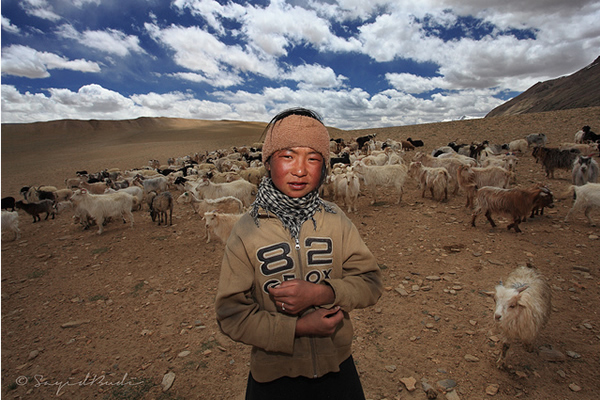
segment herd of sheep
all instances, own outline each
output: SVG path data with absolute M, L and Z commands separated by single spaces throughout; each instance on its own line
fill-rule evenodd
M 548 178 L 552 178 L 556 168 L 569 169 L 573 175 L 570 190 L 576 200 L 564 220 L 582 209 L 591 225 L 590 211 L 600 206 L 600 186 L 598 182 L 598 164 L 593 157 L 598 154 L 598 142 L 583 139 L 586 134 L 577 133 L 575 143 L 564 143 L 558 148 L 548 147 L 545 134 L 536 134 L 501 145 L 494 145 L 487 142 L 467 144 L 450 143 L 434 150 L 429 154 L 418 150 L 424 143 L 419 140 L 396 141 L 392 140 L 378 141 L 375 135 L 363 136 L 347 142 L 341 139 L 332 140 L 330 173 L 321 189 L 323 196 L 331 199 L 350 213 L 357 212 L 357 200 L 360 194 L 369 195 L 374 205 L 379 188 L 386 187 L 395 189 L 395 203 L 401 203 L 407 179 L 415 179 L 424 198 L 429 194 L 434 201 L 447 201 L 449 193 L 456 195 L 460 189 L 466 194 L 466 207 L 472 210 L 472 226 L 483 213 L 492 226 L 496 226 L 492 214 L 507 214 L 513 219 L 507 228 L 520 232 L 519 224 L 535 213 L 553 205 L 553 194 L 547 187 L 539 185 L 525 187 L 515 186 L 517 157 L 530 153 L 543 167 Z M 96 225 L 101 235 L 106 224 L 112 220 L 134 223 L 133 211 L 148 209 L 152 219 L 160 224 L 172 224 L 173 204 L 188 205 L 205 220 L 208 243 L 213 235 L 225 242 L 234 224 L 253 202 L 259 184 L 266 171 L 260 160 L 260 143 L 169 160 L 168 165 L 162 166 L 155 160 L 150 160 L 147 167 L 125 171 L 107 170 L 93 174 L 83 171 L 65 180 L 66 188 L 44 187 L 24 187 L 21 191 L 23 200 L 7 197 L 2 199 L 2 231 L 11 231 L 17 240 L 20 236 L 17 208 L 32 216 L 34 223 L 41 220 L 40 215 L 45 213 L 45 219 L 72 208 L 74 220 L 85 228 Z M 495 319 L 504 336 L 503 347 L 498 366 L 504 366 L 507 348 L 512 341 L 519 340 L 531 345 L 546 322 L 550 311 L 550 290 L 543 277 L 532 268 L 519 268 L 510 275 L 504 285 L 497 286 L 493 295 L 496 301 Z M 175 199 L 174 191 L 181 192 Z

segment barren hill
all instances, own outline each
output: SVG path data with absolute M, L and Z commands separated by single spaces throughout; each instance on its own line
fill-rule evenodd
M 539 82 L 526 91 L 507 102 L 489 112 L 485 117 L 492 117 L 506 115 L 511 115 L 571 109 L 587 107 L 600 106 L 600 56 L 593 63 L 571 75 L 543 82 Z

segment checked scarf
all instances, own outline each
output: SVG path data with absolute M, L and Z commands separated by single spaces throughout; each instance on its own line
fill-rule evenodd
M 312 222 L 316 230 L 316 222 L 313 217 L 314 213 L 322 206 L 326 212 L 334 213 L 336 212 L 320 198 L 317 189 L 301 198 L 293 198 L 286 195 L 277 189 L 269 177 L 264 177 L 259 187 L 255 202 L 251 206 L 250 214 L 253 218 L 256 225 L 259 226 L 258 217 L 258 213 L 259 207 L 277 216 L 287 230 L 289 230 L 293 239 L 298 239 L 300 228 L 304 222 L 311 218 Z

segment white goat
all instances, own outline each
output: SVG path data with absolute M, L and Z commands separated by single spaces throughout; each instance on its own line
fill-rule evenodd
M 526 153 L 528 150 L 528 143 L 526 139 L 518 139 L 512 141 L 508 144 L 510 153 L 511 152 L 515 152 Z
M 599 149 L 598 143 L 585 143 L 587 144 L 579 143 L 562 143 L 558 146 L 560 150 L 577 150 L 584 156 L 591 156 L 598 153 Z
M 209 243 L 211 239 L 211 232 L 219 238 L 224 243 L 226 243 L 236 222 L 241 218 L 243 214 L 231 214 L 219 213 L 214 211 L 204 213 L 204 218 L 206 222 L 207 243 Z
M 425 192 L 429 189 L 434 200 L 437 199 L 441 201 L 448 199 L 448 185 L 451 178 L 445 167 L 424 167 L 421 162 L 417 161 L 415 162 L 411 162 L 409 166 L 408 173 L 418 182 L 419 186 L 422 190 L 422 197 L 425 198 Z
M 600 208 L 600 183 L 587 183 L 586 185 L 580 186 L 571 185 L 563 197 L 571 196 L 574 195 L 575 200 L 571 209 L 570 209 L 565 217 L 564 222 L 568 222 L 569 217 L 572 213 L 580 210 L 584 210 L 584 214 L 591 226 L 596 226 L 590 215 L 590 211 L 596 208 Z
M 333 181 L 335 189 L 335 198 L 341 205 L 342 201 L 347 208 L 348 213 L 357 212 L 356 202 L 360 191 L 360 184 L 358 175 L 353 171 L 348 171 L 348 172 L 333 176 Z
M 58 189 L 58 190 L 54 192 L 54 194 L 55 200 L 54 198 L 55 203 L 67 201 L 69 200 L 73 193 L 73 190 L 69 189 Z
M 597 183 L 599 175 L 599 166 L 597 162 L 591 157 L 579 156 L 574 162 L 573 166 L 572 175 L 572 183 L 577 186 L 583 185 L 589 182 L 592 183 Z
M 455 187 L 453 193 L 456 194 L 459 188 L 457 179 L 458 171 L 458 167 L 465 165 L 463 161 L 453 157 L 446 158 L 434 157 L 421 152 L 417 152 L 414 157 L 414 161 L 420 161 L 424 166 L 431 167 L 444 167 L 449 173 L 451 177 L 455 183 Z
M 525 267 L 519 267 L 510 273 L 505 283 L 501 283 L 495 287 L 495 306 L 494 319 L 501 333 L 502 348 L 500 356 L 497 362 L 497 367 L 501 368 L 505 366 L 507 352 L 511 344 L 520 340 L 525 346 L 527 351 L 533 351 L 533 345 L 549 318 L 551 311 L 551 289 L 543 277 L 535 268 Z
M 480 167 L 498 166 L 503 168 L 516 174 L 516 165 L 518 164 L 518 160 L 517 156 L 511 153 L 503 154 L 488 157 L 483 160 Z
M 216 199 L 221 197 L 230 196 L 236 197 L 242 201 L 244 207 L 248 207 L 252 203 L 257 192 L 257 186 L 243 179 L 238 180 L 226 183 L 214 183 L 207 179 L 203 179 L 196 188 L 196 192 L 198 196 L 204 199 Z
M 373 194 L 373 199 L 371 204 L 375 204 L 376 200 L 376 194 L 377 187 L 395 187 L 398 193 L 398 199 L 397 204 L 399 204 L 402 198 L 403 188 L 407 175 L 408 168 L 402 164 L 398 164 L 379 166 L 367 166 L 360 162 L 359 162 L 354 165 L 354 170 L 366 186 L 370 188 Z
M 1 231 L 10 231 L 14 233 L 14 237 L 13 240 L 16 240 L 20 238 L 20 231 L 18 225 L 19 220 L 19 216 L 17 211 L 1 211 Z
M 504 188 L 508 188 L 510 182 L 513 178 L 514 174 L 501 167 L 496 166 L 492 166 L 481 168 L 462 166 L 459 167 L 457 176 L 459 185 L 466 193 L 467 197 L 467 201 L 465 206 L 469 208 L 473 206 L 475 194 L 477 189 L 486 186 Z
M 100 182 L 89 183 L 85 181 L 81 181 L 79 185 L 80 188 L 86 190 L 90 193 L 95 194 L 103 194 L 108 187 L 109 189 L 109 185 L 105 182 L 104 181 Z
M 85 189 L 79 189 L 74 192 L 71 200 L 77 208 L 76 214 L 85 218 L 88 216 L 95 220 L 99 228 L 98 234 L 103 233 L 103 223 L 107 218 L 120 216 L 121 217 L 127 216 L 130 220 L 131 227 L 133 227 L 134 221 L 132 212 L 131 212 L 134 200 L 132 195 L 124 192 L 120 192 L 96 195 L 90 193 Z
M 133 196 L 135 200 L 132 210 L 140 210 L 143 203 L 143 190 L 141 187 L 134 185 L 135 186 L 130 186 L 126 188 L 115 190 L 111 188 L 107 189 L 104 193 L 109 193 L 122 192 L 127 193 Z
M 239 214 L 243 212 L 243 203 L 238 198 L 231 196 L 227 196 L 215 199 L 198 199 L 193 193 L 186 191 L 179 196 L 176 203 L 183 204 L 190 204 L 195 213 L 203 214 L 212 210 L 219 210 L 219 212 L 235 214 Z
M 168 179 L 164 176 L 160 175 L 155 177 L 143 179 L 139 175 L 133 180 L 133 184 L 137 185 L 137 186 L 142 188 L 145 196 L 150 192 L 153 191 L 157 193 L 167 191 L 168 187 Z

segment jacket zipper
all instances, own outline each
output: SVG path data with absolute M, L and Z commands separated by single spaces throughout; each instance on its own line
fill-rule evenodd
M 310 342 L 311 352 L 313 367 L 313 378 L 318 378 L 317 369 L 317 362 L 315 340 L 313 337 L 310 337 L 309 342 Z M 295 237 L 295 248 L 297 253 L 297 257 L 299 265 L 299 269 L 303 274 L 303 267 L 301 259 L 300 250 L 300 244 L 299 237 Z M 300 236 L 300 234 L 297 235 Z

